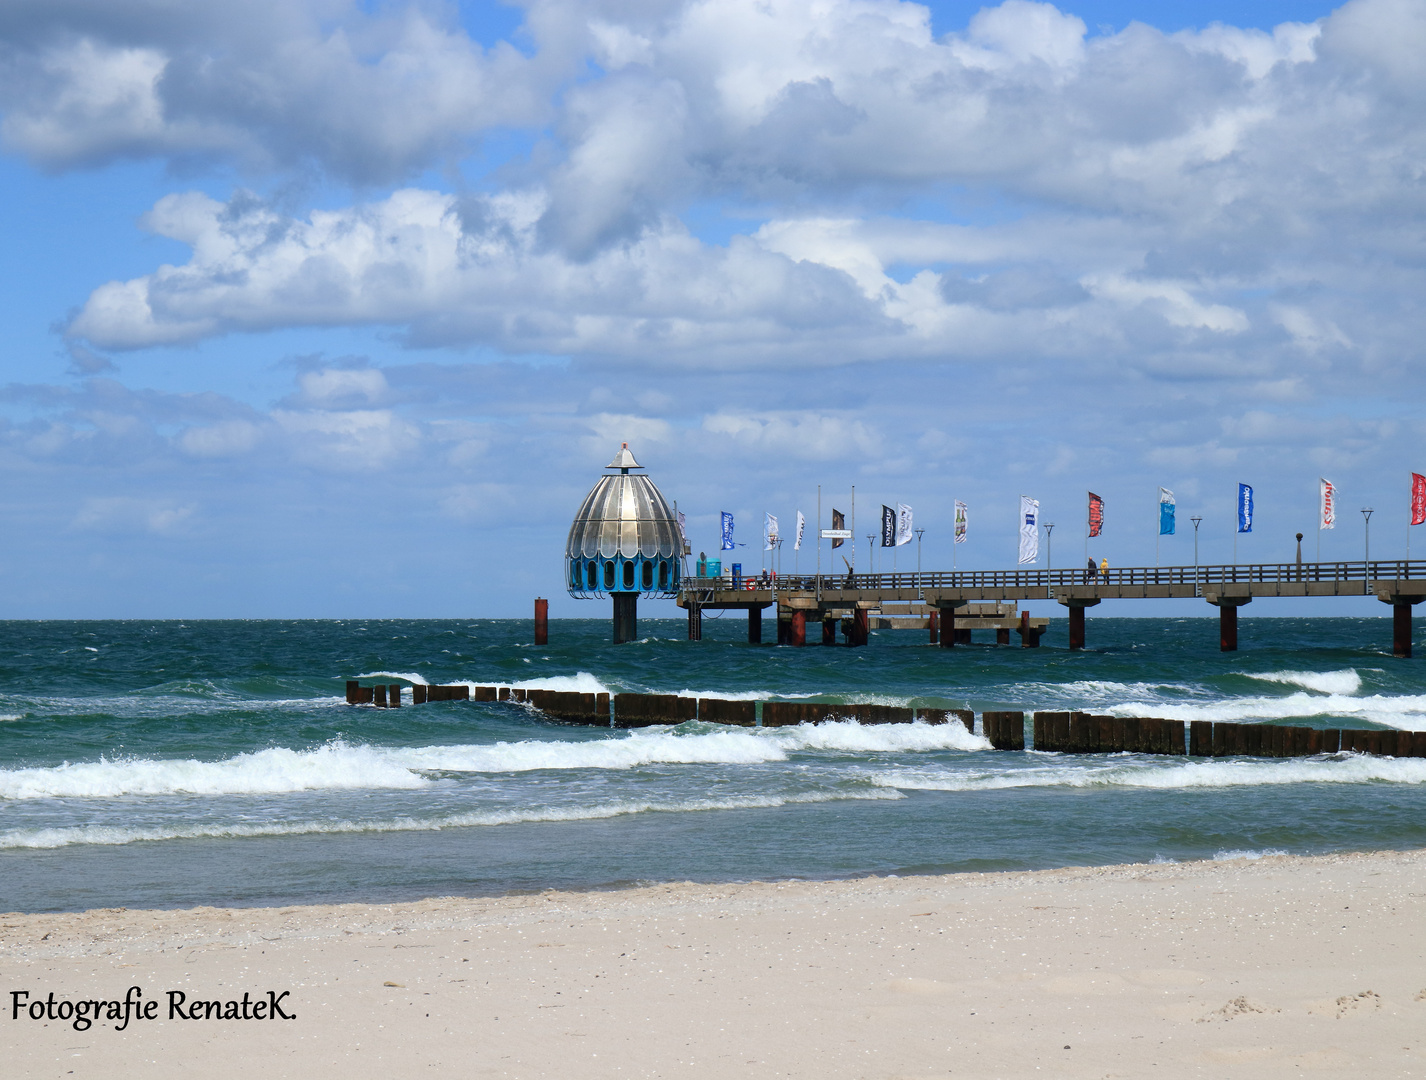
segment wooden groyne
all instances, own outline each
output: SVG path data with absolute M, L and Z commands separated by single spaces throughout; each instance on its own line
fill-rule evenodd
M 1426 731 L 1409 731 L 1180 720 L 1093 714 L 1079 711 L 1036 711 L 1027 719 L 1024 711 L 984 711 L 978 725 L 972 709 L 803 701 L 757 701 L 630 693 L 587 693 L 489 686 L 415 684 L 411 687 L 413 704 L 453 701 L 504 702 L 531 707 L 555 722 L 626 729 L 676 725 L 692 721 L 744 727 L 784 727 L 831 721 L 853 721 L 867 725 L 958 722 L 972 734 L 978 729 L 995 750 L 1091 754 L 1127 753 L 1186 757 L 1301 757 L 1349 751 L 1384 756 L 1426 758 Z M 354 679 L 347 682 L 347 704 L 400 707 L 403 688 L 397 683 L 363 687 Z

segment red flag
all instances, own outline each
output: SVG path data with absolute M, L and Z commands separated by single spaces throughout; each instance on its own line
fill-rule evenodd
M 1089 491 L 1088 495 L 1089 499 L 1088 513 L 1089 517 L 1089 537 L 1100 537 L 1103 523 L 1103 501 L 1101 497 Z
M 1426 476 L 1412 472 L 1411 525 L 1418 525 L 1426 523 Z

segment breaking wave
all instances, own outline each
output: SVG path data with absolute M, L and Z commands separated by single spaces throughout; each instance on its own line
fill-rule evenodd
M 1285 696 L 1235 698 L 1206 704 L 1133 701 L 1111 706 L 1107 712 L 1127 716 L 1156 716 L 1170 719 L 1231 722 L 1321 717 L 1350 717 L 1400 729 L 1415 730 L 1426 729 L 1426 696 L 1416 695 L 1354 697 L 1331 693 L 1296 692 Z
M 684 733 L 645 730 L 581 741 L 534 740 L 477 745 L 445 745 L 402 748 L 351 744 L 338 739 L 311 750 L 271 748 L 218 761 L 124 759 L 0 771 L 0 800 L 182 794 L 193 795 L 273 794 L 312 790 L 416 789 L 444 782 L 430 774 L 522 772 L 549 769 L 626 769 L 655 764 L 723 764 L 748 765 L 787 761 L 789 754 L 804 750 L 875 752 L 990 748 L 985 739 L 969 734 L 958 724 L 936 725 L 915 724 L 863 726 L 847 721 L 769 729 L 717 729 Z
M 1354 668 L 1327 672 L 1297 671 L 1282 671 L 1263 673 L 1245 673 L 1248 678 L 1268 682 L 1299 686 L 1305 689 L 1326 694 L 1344 696 L 1356 694 L 1361 686 L 1361 677 Z
M 904 790 L 977 791 L 1035 787 L 1183 789 L 1326 783 L 1354 784 L 1374 782 L 1426 784 L 1426 759 L 1398 759 L 1349 754 L 1326 757 L 1278 760 L 1193 762 L 1164 766 L 1113 763 L 1098 765 L 1032 767 L 1010 771 L 994 771 L 987 769 L 931 769 L 915 767 L 871 772 L 869 777 L 874 784 Z

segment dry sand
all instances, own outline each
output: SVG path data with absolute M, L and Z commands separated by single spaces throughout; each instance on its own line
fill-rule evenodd
M 1426 851 L 814 883 L 674 884 L 616 892 L 246 910 L 126 911 L 3 916 L 4 1015 L 0 1075 L 34 1077 L 732 1077 L 1141 1077 L 1412 1076 L 1426 1073 Z M 132 985 L 161 1002 L 159 1019 L 78 1030 L 61 1021 L 11 1020 L 12 990 L 28 990 L 39 999 L 115 998 Z M 167 1020 L 167 990 L 205 1000 L 285 991 L 293 1021 Z

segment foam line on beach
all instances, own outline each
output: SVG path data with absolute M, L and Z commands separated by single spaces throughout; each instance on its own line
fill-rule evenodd
M 1009 771 L 992 771 L 980 768 L 944 769 L 917 767 L 869 772 L 872 783 L 902 790 L 970 791 L 1044 787 L 1092 788 L 1131 788 L 1169 790 L 1265 786 L 1310 783 L 1356 784 L 1374 782 L 1426 784 L 1426 759 L 1381 758 L 1368 755 L 1349 754 L 1318 758 L 1196 761 L 1164 766 L 1111 760 L 1100 763 L 1056 764 L 1030 767 Z
M 122 845 L 136 842 L 207 838 L 251 838 L 333 833 L 436 831 L 444 829 L 532 823 L 594 820 L 648 813 L 676 813 L 767 808 L 789 805 L 845 801 L 886 801 L 906 798 L 902 793 L 870 785 L 847 790 L 802 792 L 782 795 L 753 795 L 711 799 L 665 800 L 618 800 L 578 807 L 535 807 L 496 811 L 455 813 L 429 819 L 402 817 L 385 819 L 206 824 L 142 827 L 98 825 L 21 829 L 0 832 L 0 849 L 48 849 L 78 845 Z

